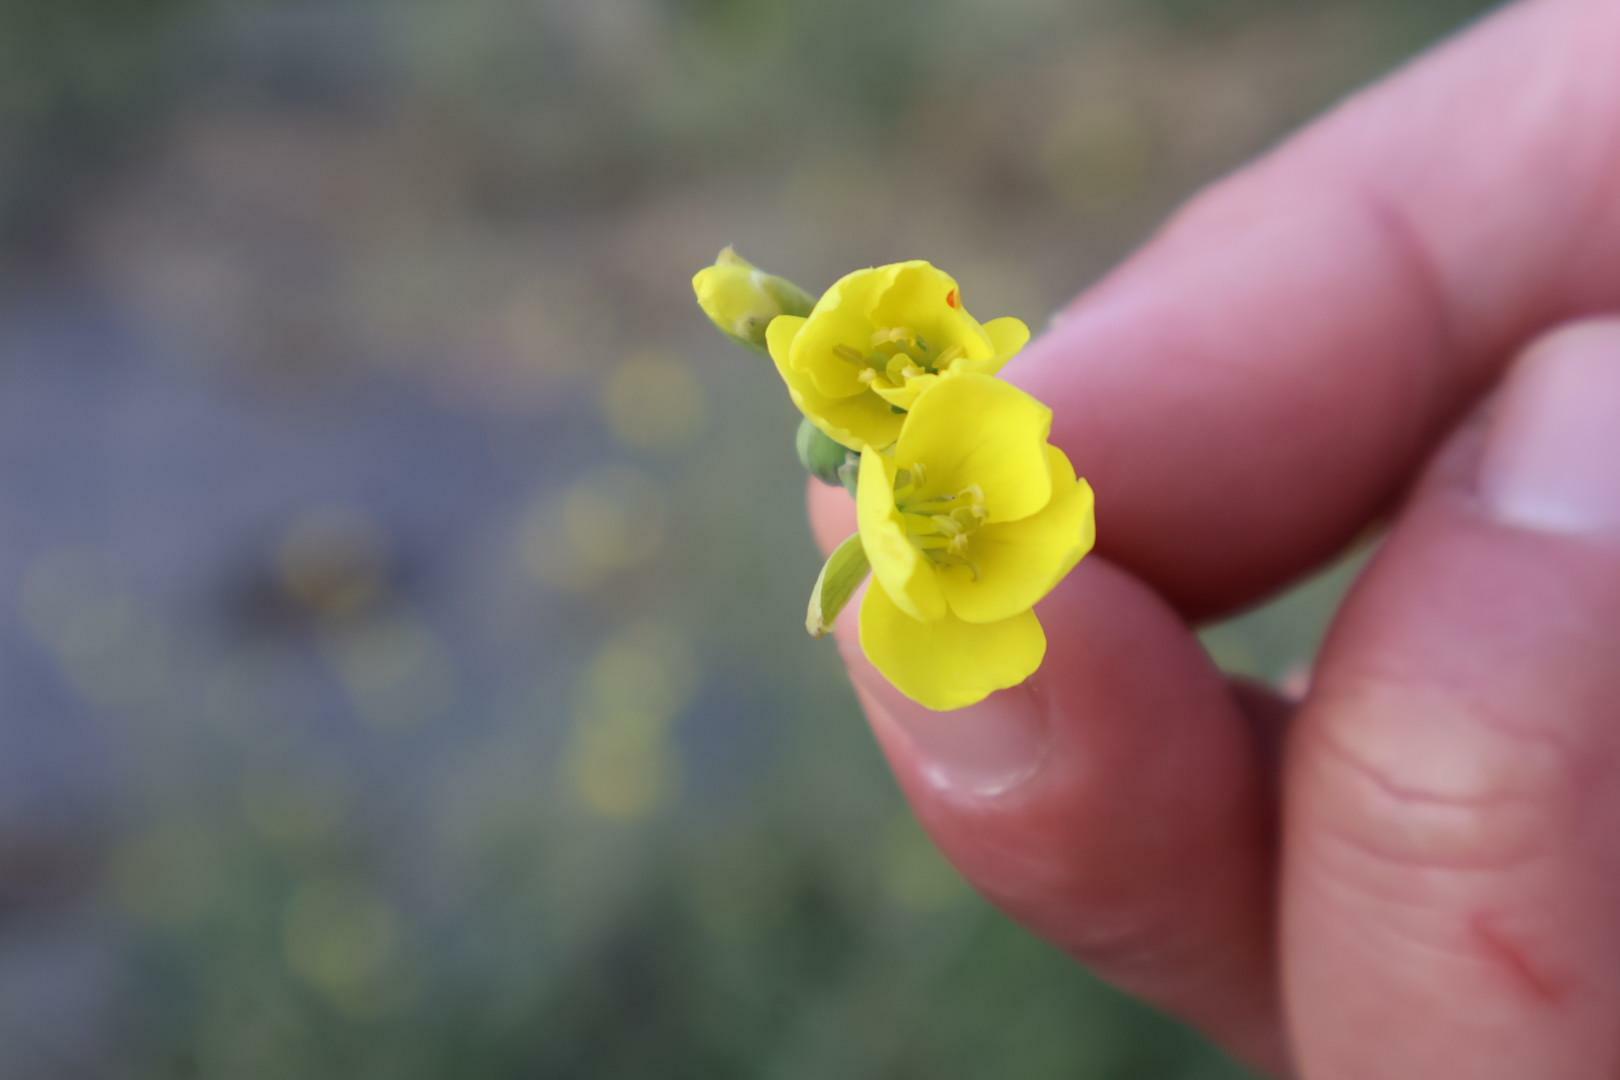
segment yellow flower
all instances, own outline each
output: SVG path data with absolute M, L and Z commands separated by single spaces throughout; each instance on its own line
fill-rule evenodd
M 857 497 L 859 534 L 874 577 L 860 612 L 861 642 L 870 661 L 904 694 L 932 710 L 949 710 L 973 704 L 995 691 L 1020 683 L 1041 665 L 1046 637 L 1032 608 L 1079 562 L 1095 542 L 1094 495 L 1063 453 L 1048 442 L 1052 412 L 1042 403 L 1011 385 L 985 375 L 967 374 L 938 381 L 905 416 L 893 449 L 886 453 L 867 448 L 861 456 Z
M 966 312 L 956 280 L 925 261 L 911 261 L 851 272 L 827 290 L 807 317 L 780 316 L 771 322 L 766 335 L 768 349 L 799 410 L 828 436 L 851 449 L 885 448 L 896 440 L 905 414 L 925 390 L 946 375 L 970 373 L 994 374 L 1028 342 L 1029 329 L 1016 318 L 998 318 L 982 325 Z
M 728 246 L 719 253 L 714 264 L 699 271 L 693 278 L 693 286 L 700 307 L 720 331 L 742 344 L 761 350 L 765 349 L 765 332 L 772 320 L 781 315 L 801 316 L 811 311 L 814 301 L 806 292 L 790 281 L 760 270 Z

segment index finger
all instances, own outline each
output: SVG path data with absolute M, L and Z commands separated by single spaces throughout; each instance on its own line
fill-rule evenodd
M 1203 194 L 1135 259 L 1082 299 L 1006 373 L 1055 408 L 1055 437 L 1098 491 L 1101 552 L 1149 581 L 1188 614 L 1206 615 L 1252 602 L 1335 554 L 1396 496 L 1456 416 L 1491 386 L 1515 348 L 1555 322 L 1620 305 L 1620 6 L 1601 0 L 1544 0 L 1518 4 L 1345 106 L 1262 161 Z

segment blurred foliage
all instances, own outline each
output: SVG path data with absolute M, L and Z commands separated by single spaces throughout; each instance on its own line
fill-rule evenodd
M 1105 988 L 989 910 L 933 851 L 893 790 L 830 654 L 802 637 L 803 602 L 817 565 L 804 530 L 792 411 L 758 357 L 721 347 L 690 301 L 689 275 L 727 241 L 815 287 L 852 265 L 924 254 L 971 282 L 982 310 L 1040 317 L 1120 256 L 1182 196 L 1472 13 L 1477 0 L 1052 0 L 758 3 L 747 0 L 301 2 L 0 2 L 0 218 L 30 246 L 8 248 L 0 339 L 0 487 L 10 500 L 0 562 L 21 585 L 0 618 L 0 677 L 13 701 L 0 752 L 0 1075 L 177 1077 L 686 1076 L 719 1077 L 1240 1076 L 1189 1033 Z M 1206 638 L 1228 669 L 1276 679 L 1306 663 L 1354 562 Z
M 170 88 L 164 63 L 169 34 L 202 0 L 59 0 L 45 4 L 27 0 L 5 0 L 0 5 L 0 197 L 0 238 L 39 240 L 54 223 L 53 212 L 61 207 L 64 186 L 85 193 L 87 175 L 110 163 L 114 146 L 145 119 L 150 119 L 166 104 Z

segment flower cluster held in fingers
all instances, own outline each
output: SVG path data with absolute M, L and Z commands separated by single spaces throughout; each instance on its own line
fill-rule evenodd
M 872 580 L 860 609 L 860 643 L 871 662 L 898 690 L 932 710 L 959 709 L 1023 681 L 1039 668 L 1046 650 L 1045 634 L 1033 609 L 1095 544 L 1094 505 L 1090 487 L 1049 439 L 1052 412 L 1032 396 L 994 376 L 1028 342 L 1028 327 L 1013 317 L 981 324 L 966 311 L 956 280 L 924 261 L 913 261 L 854 271 L 814 300 L 790 283 L 759 270 L 729 250 L 693 280 L 700 306 L 727 336 L 768 352 L 804 419 L 796 443 L 801 462 L 819 479 L 851 487 L 856 497 L 858 531 L 830 555 L 812 591 L 806 625 L 814 636 L 824 634 L 869 574 Z

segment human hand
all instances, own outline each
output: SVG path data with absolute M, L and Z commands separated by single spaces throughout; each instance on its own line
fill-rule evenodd
M 975 886 L 1014 917 L 1120 986 L 1185 1018 L 1252 1065 L 1317 1080 L 1434 1077 L 1569 1079 L 1620 1075 L 1620 350 L 1620 320 L 1579 321 L 1620 309 L 1620 2 L 1541 0 L 1514 6 L 1342 108 L 1273 154 L 1202 195 L 1122 269 L 1079 301 L 1005 373 L 1055 408 L 1055 439 L 1098 491 L 1100 546 L 1040 608 L 1051 644 L 1042 670 L 1027 683 L 961 713 L 929 714 L 892 691 L 861 657 L 848 618 L 838 632 L 858 694 L 903 788 L 935 841 Z M 1221 677 L 1188 624 L 1256 602 L 1332 556 L 1394 509 L 1393 531 L 1337 618 L 1300 706 Z M 854 529 L 844 493 L 816 486 L 810 506 L 818 540 L 829 547 Z

